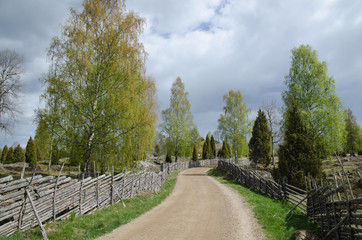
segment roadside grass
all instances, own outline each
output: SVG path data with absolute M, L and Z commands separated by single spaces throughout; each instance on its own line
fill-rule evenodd
M 297 239 L 294 235 L 294 231 L 299 230 L 312 230 L 318 232 L 318 227 L 304 215 L 296 210 L 294 210 L 291 214 L 287 215 L 288 211 L 294 206 L 289 203 L 267 197 L 253 191 L 239 184 L 227 179 L 225 173 L 218 169 L 215 168 L 208 171 L 209 175 L 214 177 L 222 183 L 234 189 L 244 197 L 247 202 L 251 205 L 258 221 L 264 229 L 268 239 L 282 240 Z
M 152 192 L 143 193 L 130 199 L 125 199 L 124 202 L 127 207 L 123 207 L 122 203 L 120 202 L 104 209 L 95 211 L 91 214 L 87 215 L 77 216 L 72 215 L 67 221 L 58 221 L 55 223 L 49 223 L 45 226 L 48 237 L 48 239 L 62 239 L 66 240 L 87 239 L 93 239 L 110 232 L 120 226 L 127 223 L 161 203 L 172 191 L 176 183 L 178 171 L 170 173 L 168 180 L 157 194 Z M 12 240 L 35 239 L 42 239 L 42 236 L 39 227 L 28 230 L 23 233 L 17 233 L 11 236 L 7 237 L 0 236 L 0 240 Z

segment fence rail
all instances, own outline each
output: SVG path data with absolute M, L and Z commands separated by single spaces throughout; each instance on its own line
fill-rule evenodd
M 284 180 L 281 185 L 271 180 L 266 179 L 256 172 L 236 165 L 229 161 L 218 161 L 218 168 L 224 171 L 231 177 L 245 186 L 257 192 L 275 199 L 285 200 L 291 203 L 295 206 L 292 210 L 298 208 L 317 224 L 320 226 L 321 230 L 326 233 L 326 239 L 362 239 L 362 198 L 348 198 L 347 187 L 343 185 L 341 186 L 329 184 L 323 187 L 318 185 L 314 182 L 313 184 L 309 183 L 309 190 L 305 191 L 289 184 Z M 342 196 L 347 197 L 347 199 L 342 200 Z
M 163 165 L 163 171 L 158 173 L 152 172 L 142 172 L 134 173 L 130 172 L 115 174 L 103 175 L 92 178 L 91 177 L 79 180 L 64 176 L 46 176 L 36 175 L 32 177 L 15 180 L 10 176 L 0 179 L 0 235 L 8 236 L 18 231 L 22 231 L 38 225 L 42 228 L 41 223 L 51 220 L 59 220 L 68 218 L 72 214 L 79 215 L 89 213 L 96 209 L 101 209 L 105 207 L 132 197 L 142 192 L 149 191 L 158 192 L 165 182 L 170 171 L 185 169 L 190 167 L 203 166 L 213 164 L 217 164 L 217 160 L 203 160 L 195 162 L 185 162 L 167 163 Z

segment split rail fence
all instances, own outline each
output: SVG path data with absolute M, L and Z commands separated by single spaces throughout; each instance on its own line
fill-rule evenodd
M 158 192 L 167 179 L 169 172 L 186 168 L 213 164 L 217 164 L 217 160 L 202 160 L 195 162 L 187 162 L 167 163 L 162 166 L 162 171 L 158 173 L 152 172 L 140 172 L 136 173 L 130 172 L 116 174 L 112 173 L 108 175 L 101 175 L 94 178 L 89 177 L 81 180 L 73 179 L 66 176 L 48 176 L 34 175 L 32 177 L 15 180 L 10 176 L 0 179 L 0 235 L 8 236 L 18 231 L 22 231 L 38 225 L 41 227 L 44 238 L 46 239 L 46 233 L 44 236 L 42 223 L 51 220 L 60 220 L 68 218 L 72 214 L 80 215 L 89 213 L 96 209 L 101 209 L 120 201 L 124 204 L 122 199 L 129 199 L 142 192 L 149 191 Z
M 236 165 L 231 161 L 218 161 L 218 168 L 225 172 L 236 181 L 249 188 L 257 192 L 275 199 L 288 201 L 294 205 L 290 212 L 298 208 L 318 225 L 326 234 L 325 239 L 362 239 L 362 198 L 354 198 L 352 191 L 349 190 L 345 183 L 339 186 L 336 177 L 334 183 L 329 183 L 324 186 L 318 186 L 314 180 L 306 178 L 306 187 L 307 191 L 298 188 L 288 184 L 285 178 L 281 185 L 271 180 L 265 178 L 255 171 L 246 169 Z

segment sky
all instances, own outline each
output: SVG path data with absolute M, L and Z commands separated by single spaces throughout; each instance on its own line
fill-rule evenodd
M 147 21 L 141 39 L 148 54 L 147 67 L 147 74 L 155 79 L 159 111 L 168 108 L 172 83 L 180 76 L 188 93 L 194 120 L 202 136 L 216 130 L 218 117 L 223 113 L 224 103 L 222 97 L 230 90 L 240 90 L 250 111 L 249 120 L 255 119 L 257 110 L 263 102 L 274 99 L 282 106 L 281 93 L 285 90 L 284 77 L 288 74 L 291 58 L 291 49 L 308 44 L 318 52 L 319 61 L 326 61 L 328 65 L 328 74 L 335 79 L 337 93 L 346 108 L 350 108 L 362 127 L 362 0 L 289 0 L 199 0 L 195 1 L 187 0 L 130 0 L 126 2 L 127 9 L 134 11 Z M 13 126 L 11 135 L 0 134 L 0 147 L 16 143 L 25 146 L 30 136 L 34 137 L 36 128 L 34 121 L 34 110 L 42 106 L 40 98 L 43 89 L 39 80 L 48 70 L 49 63 L 46 53 L 52 37 L 60 36 L 61 26 L 70 16 L 70 8 L 81 10 L 82 0 L 0 0 L 0 51 L 6 49 L 14 50 L 24 56 L 24 73 L 21 78 L 23 89 L 18 101 L 21 112 Z

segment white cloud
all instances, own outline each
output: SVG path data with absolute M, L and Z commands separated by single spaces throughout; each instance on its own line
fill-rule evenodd
M 148 21 L 141 39 L 148 54 L 147 73 L 155 77 L 160 110 L 167 108 L 169 104 L 170 87 L 178 75 L 182 78 L 189 96 L 196 122 L 203 137 L 207 132 L 216 130 L 218 118 L 223 106 L 222 96 L 231 89 L 242 91 L 246 104 L 255 113 L 262 102 L 270 96 L 279 98 L 284 88 L 283 81 L 289 70 L 291 49 L 302 44 L 310 44 L 319 54 L 319 59 L 328 62 L 329 72 L 336 80 L 337 92 L 349 109 L 350 107 L 362 126 L 362 111 L 359 105 L 361 101 L 360 92 L 362 88 L 362 46 L 360 42 L 362 38 L 362 1 L 325 0 L 321 1 L 305 0 L 286 1 L 250 0 L 203 0 L 193 1 L 131 0 L 127 2 L 127 9 L 132 9 Z M 45 49 L 49 46 L 51 36 L 59 34 L 59 26 L 69 15 L 68 7 L 80 8 L 81 0 L 57 1 L 38 0 L 34 1 L 15 0 L 0 2 L 0 26 L 2 30 L 0 45 L 5 48 L 12 48 L 25 55 L 27 71 L 23 78 L 26 83 L 25 114 L 27 120 L 23 120 L 13 139 L 22 139 L 35 131 L 30 119 L 33 111 L 37 106 L 40 85 L 37 81 L 47 69 Z M 8 141 L 3 139 L 0 145 Z

